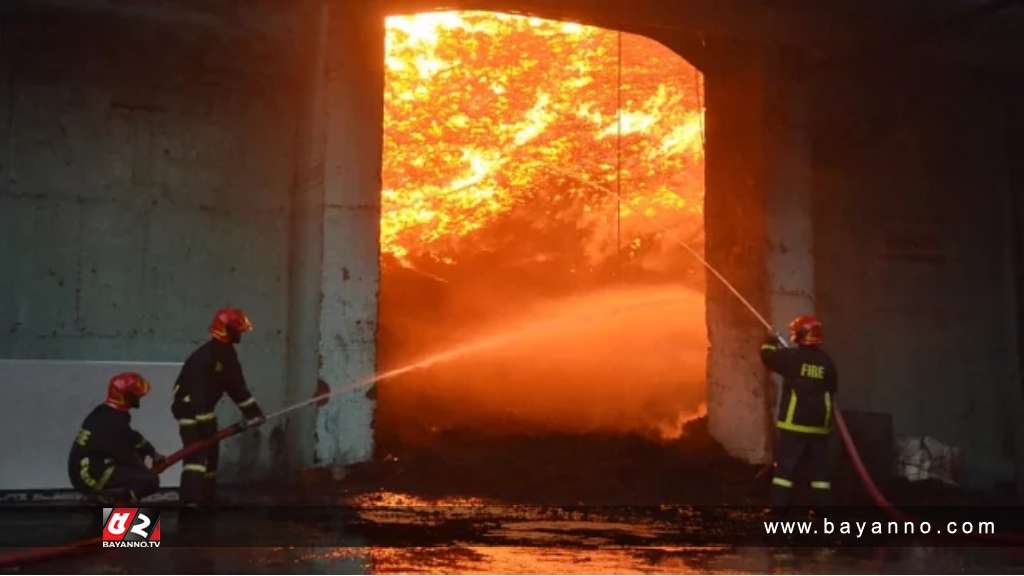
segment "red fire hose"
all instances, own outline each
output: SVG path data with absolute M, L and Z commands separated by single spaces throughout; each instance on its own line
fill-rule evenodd
M 152 471 L 158 474 L 190 455 L 203 450 L 248 429 L 260 426 L 268 420 L 279 417 L 306 406 L 313 405 L 320 407 L 324 405 L 329 397 L 346 392 L 366 383 L 366 381 L 359 382 L 355 385 L 332 392 L 329 386 L 323 380 L 318 380 L 314 397 L 268 414 L 261 420 L 249 425 L 240 422 L 219 430 L 213 435 L 188 445 L 153 464 Z M 90 538 L 55 547 L 35 548 L 9 554 L 0 554 L 0 568 L 23 565 L 39 561 L 48 560 L 80 553 L 99 550 L 101 538 Z
M 177 451 L 167 456 L 152 467 L 152 471 L 159 474 L 174 464 L 188 456 L 214 445 L 247 429 L 247 427 L 237 423 L 218 431 L 213 435 L 188 445 Z
M 99 551 L 102 538 L 96 537 L 72 542 L 56 547 L 47 547 L 33 548 L 13 553 L 0 555 L 0 568 L 7 568 L 94 551 Z M 249 428 L 237 423 L 217 431 L 214 435 L 188 445 L 159 461 L 152 466 L 152 471 L 158 474 L 190 455 L 207 448 L 223 440 L 238 434 Z
M 843 443 L 853 466 L 864 488 L 876 505 L 896 520 L 908 520 L 910 517 L 892 505 L 885 496 L 881 493 L 860 457 L 859 452 L 850 434 L 841 411 L 837 403 L 833 403 L 833 410 L 836 428 Z

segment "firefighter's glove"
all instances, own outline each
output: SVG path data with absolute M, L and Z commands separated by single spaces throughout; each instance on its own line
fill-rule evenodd
M 166 456 L 155 451 L 153 451 L 149 456 L 151 461 L 150 466 L 151 470 L 161 466 L 166 459 Z

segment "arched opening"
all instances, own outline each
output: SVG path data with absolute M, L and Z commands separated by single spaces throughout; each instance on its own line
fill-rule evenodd
M 471 346 L 471 353 L 401 376 L 378 388 L 375 434 L 378 454 L 406 456 L 419 450 L 528 437 L 630 438 L 660 444 L 683 436 L 685 424 L 704 413 L 707 339 L 703 270 L 683 245 L 704 251 L 704 102 L 702 73 L 676 53 L 646 37 L 579 24 L 489 12 L 463 11 L 394 16 L 387 19 L 381 221 L 381 286 L 377 348 L 379 372 L 388 372 L 443 351 Z

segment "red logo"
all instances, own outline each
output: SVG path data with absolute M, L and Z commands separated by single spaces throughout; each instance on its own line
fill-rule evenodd
M 103 547 L 128 548 L 147 548 L 160 547 L 160 529 L 159 510 L 152 508 L 103 508 Z

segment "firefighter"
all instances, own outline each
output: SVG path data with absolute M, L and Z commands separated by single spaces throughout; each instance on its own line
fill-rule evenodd
M 144 463 L 148 457 L 154 466 L 164 459 L 141 434 L 130 427 L 130 409 L 139 407 L 141 398 L 149 392 L 151 384 L 136 372 L 127 372 L 115 375 L 109 382 L 106 401 L 93 409 L 85 419 L 71 447 L 68 462 L 68 471 L 73 487 L 85 494 L 106 502 L 136 501 L 156 491 L 159 487 L 159 476 Z
M 808 462 L 811 475 L 810 486 L 814 504 L 818 506 L 828 505 L 831 496 L 829 446 L 832 429 L 833 410 L 832 403 L 837 390 L 837 373 L 833 361 L 820 347 L 823 341 L 822 323 L 811 315 L 800 315 L 789 324 L 790 338 L 795 347 L 782 346 L 775 335 L 771 335 L 761 346 L 761 357 L 766 366 L 783 377 L 782 393 L 776 425 L 778 429 L 775 472 L 772 481 L 772 506 L 778 508 L 785 508 L 790 504 L 794 485 L 794 473 L 801 462 Z
M 263 412 L 247 387 L 234 345 L 240 342 L 242 334 L 252 330 L 253 326 L 243 311 L 235 308 L 225 308 L 217 311 L 209 328 L 210 340 L 193 352 L 184 363 L 173 389 L 172 413 L 177 420 L 182 441 L 184 446 L 212 436 L 218 428 L 215 412 L 216 405 L 225 392 L 233 400 L 242 412 L 245 426 L 257 425 L 263 421 Z M 180 484 L 182 502 L 188 505 L 213 504 L 216 499 L 216 476 L 219 458 L 219 446 L 215 443 L 208 448 L 185 457 Z

